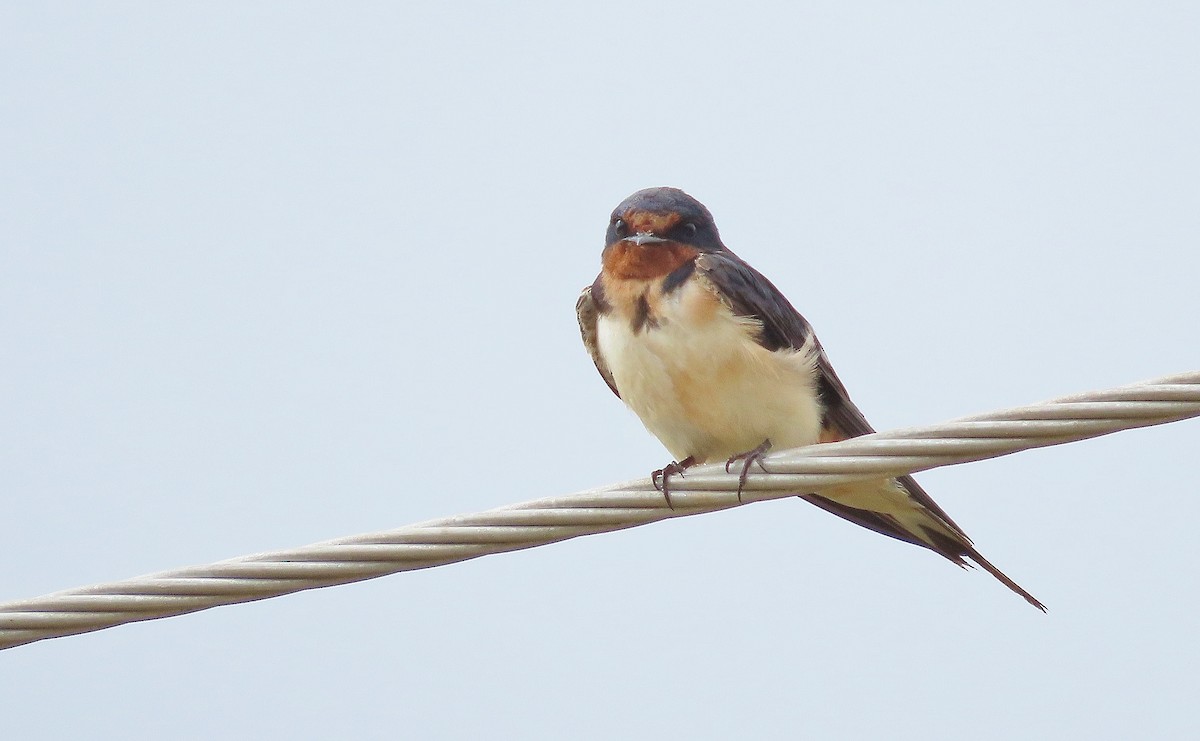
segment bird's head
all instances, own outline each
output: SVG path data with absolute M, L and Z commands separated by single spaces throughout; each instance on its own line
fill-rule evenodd
M 612 213 L 606 237 L 606 249 L 623 241 L 645 249 L 691 248 L 699 252 L 717 252 L 725 249 L 712 216 L 705 206 L 682 190 L 668 187 L 643 189 L 626 198 Z

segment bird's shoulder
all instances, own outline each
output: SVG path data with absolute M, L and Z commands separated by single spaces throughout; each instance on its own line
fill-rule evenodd
M 783 350 L 810 351 L 816 354 L 816 386 L 824 412 L 823 427 L 839 437 L 853 437 L 873 432 L 871 425 L 850 398 L 848 391 L 835 371 L 812 326 L 769 279 L 731 251 L 701 254 L 696 261 L 696 273 L 719 294 L 722 300 L 735 314 L 753 319 L 762 326 L 757 340 L 765 348 L 774 351 Z

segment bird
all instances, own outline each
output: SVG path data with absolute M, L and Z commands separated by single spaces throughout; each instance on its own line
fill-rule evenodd
M 575 307 L 583 342 L 603 380 L 676 459 L 652 474 L 652 480 L 671 506 L 668 480 L 694 464 L 725 461 L 726 470 L 740 463 L 739 496 L 751 466 L 772 449 L 839 441 L 875 432 L 835 372 L 811 326 L 773 283 L 724 245 L 711 213 L 702 203 L 676 187 L 640 189 L 621 202 L 610 215 L 598 278 L 582 291 Z M 930 550 L 963 568 L 976 564 L 1043 613 L 1047 607 L 979 554 L 970 538 L 910 475 L 835 486 L 797 496 L 829 512 L 870 530 Z

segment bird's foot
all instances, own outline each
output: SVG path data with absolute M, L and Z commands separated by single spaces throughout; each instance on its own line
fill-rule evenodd
M 764 473 L 769 473 L 762 461 L 762 459 L 772 446 L 770 439 L 765 439 L 761 444 L 750 450 L 731 456 L 725 464 L 725 473 L 731 473 L 730 468 L 735 462 L 744 461 L 739 477 L 739 482 L 737 492 L 738 501 L 742 503 L 742 491 L 746 483 L 749 471 L 752 465 L 756 463 Z
M 684 470 L 696 464 L 695 456 L 689 456 L 680 462 L 673 461 L 663 468 L 652 472 L 652 482 L 657 490 L 663 494 L 669 508 L 674 509 L 671 499 L 669 491 L 668 479 L 670 475 L 677 474 L 682 477 Z

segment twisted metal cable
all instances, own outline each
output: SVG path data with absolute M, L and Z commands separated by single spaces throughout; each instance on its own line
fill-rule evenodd
M 453 516 L 381 532 L 358 535 L 287 550 L 258 554 L 0 604 L 0 650 L 48 638 L 88 632 L 136 621 L 159 618 L 462 561 L 489 554 L 512 551 L 578 537 L 737 506 L 737 475 L 726 474 L 718 464 L 690 468 L 685 478 L 672 478 L 672 510 L 647 478 L 573 494 L 520 503 L 475 514 Z M 1200 370 L 1124 387 L 1066 397 L 1047 402 L 924 427 L 909 428 L 774 453 L 763 461 L 770 473 L 751 473 L 742 496 L 747 501 L 780 498 L 857 480 L 891 476 L 1100 436 L 1113 432 L 1200 416 Z

